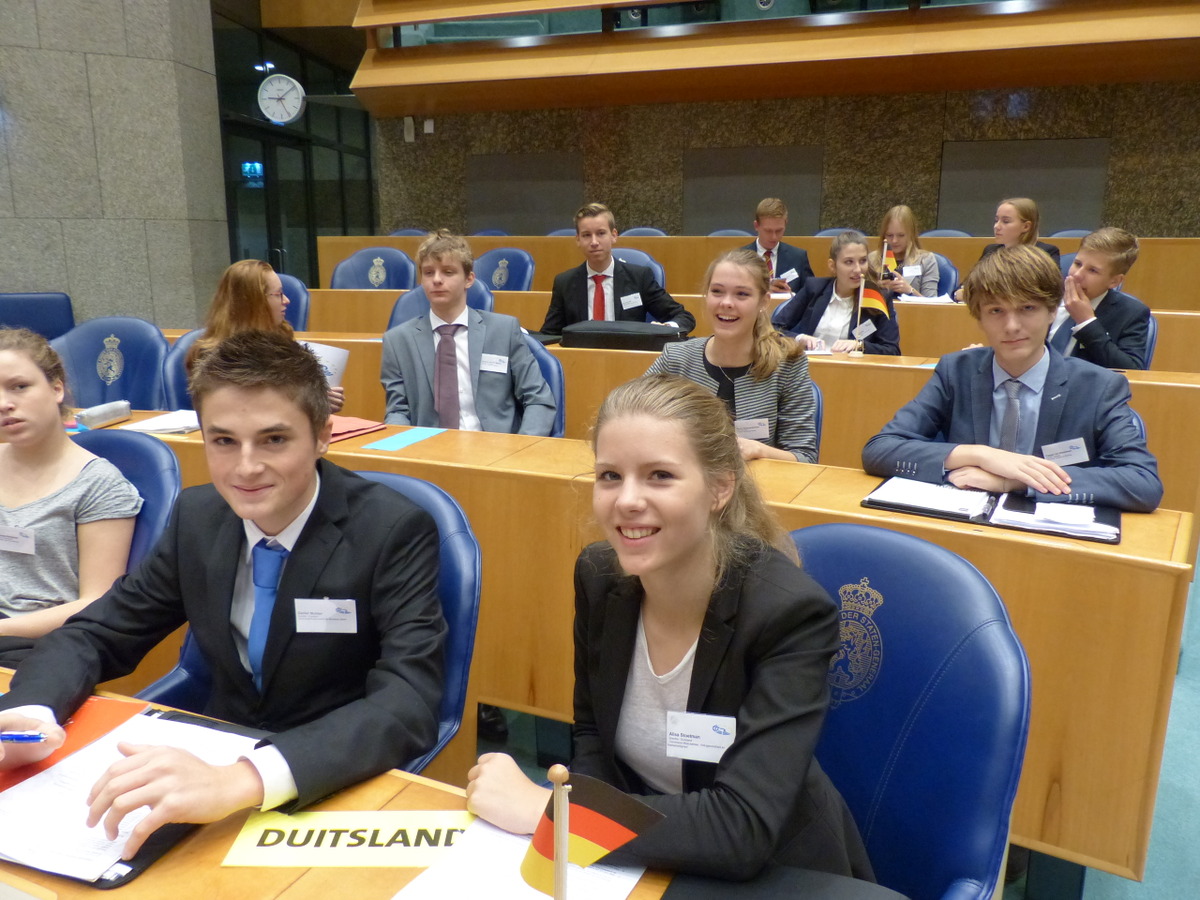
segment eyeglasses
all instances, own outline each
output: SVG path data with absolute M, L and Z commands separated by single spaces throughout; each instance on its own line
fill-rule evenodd
M 284 298 L 284 293 L 281 289 L 280 291 L 268 292 L 267 295 L 268 298 L 278 300 Z

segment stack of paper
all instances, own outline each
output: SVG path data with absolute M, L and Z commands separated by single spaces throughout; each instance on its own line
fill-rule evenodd
M 154 434 L 182 434 L 197 431 L 200 427 L 196 412 L 192 410 L 179 410 L 166 413 L 138 422 L 134 422 L 120 426 L 121 429 Z

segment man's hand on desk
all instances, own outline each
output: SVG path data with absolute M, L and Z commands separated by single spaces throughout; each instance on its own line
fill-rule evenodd
M 65 739 L 65 733 L 61 727 L 23 714 L 5 711 L 0 713 L 0 732 L 40 732 L 46 736 L 46 740 L 35 743 L 14 743 L 0 742 L 0 770 L 6 770 L 41 761 L 60 747 Z
M 126 758 L 112 765 L 93 787 L 88 796 L 88 826 L 93 827 L 102 820 L 109 840 L 116 839 L 120 823 L 126 814 L 143 806 L 150 806 L 150 812 L 132 831 L 123 851 L 123 858 L 132 859 L 148 836 L 162 825 L 173 822 L 204 823 L 216 821 L 238 810 L 259 805 L 263 799 L 263 785 L 257 770 L 245 759 L 228 766 L 213 766 L 185 751 L 176 748 L 120 743 L 117 747 Z

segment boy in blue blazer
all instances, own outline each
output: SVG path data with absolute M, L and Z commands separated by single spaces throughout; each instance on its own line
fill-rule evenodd
M 549 436 L 554 423 L 557 405 L 515 317 L 467 308 L 466 291 L 475 280 L 471 250 L 464 238 L 443 230 L 432 235 L 418 248 L 417 271 L 430 305 L 430 314 L 412 318 L 383 335 L 381 379 L 386 392 L 386 423 Z
M 1045 342 L 1058 306 L 1061 273 L 1047 255 L 1036 249 L 1022 245 L 1000 249 L 979 261 L 964 284 L 964 296 L 989 345 L 943 356 L 926 386 L 863 448 L 863 467 L 869 473 L 992 491 L 1024 490 L 1036 500 L 1105 505 L 1144 513 L 1157 507 L 1163 493 L 1155 461 L 1134 423 L 1127 380 L 1121 375 L 1074 358 L 1065 358 Z
M 796 293 L 813 274 L 807 253 L 804 249 L 782 242 L 789 216 L 787 208 L 780 198 L 764 198 L 757 206 L 753 224 L 757 237 L 755 241 L 745 246 L 765 260 L 771 275 L 771 291 Z

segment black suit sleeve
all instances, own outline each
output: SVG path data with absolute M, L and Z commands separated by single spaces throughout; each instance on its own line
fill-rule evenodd
M 799 290 L 794 294 L 792 298 L 779 306 L 772 315 L 772 323 L 777 329 L 790 336 L 795 336 L 799 331 L 799 326 L 806 312 L 824 287 L 827 279 L 810 278 L 806 280 Z
M 566 303 L 567 285 L 574 270 L 569 270 L 556 276 L 553 283 L 551 300 L 540 332 L 548 334 L 561 334 L 564 326 L 571 323 L 566 321 Z
M 637 285 L 642 298 L 643 308 L 657 321 L 665 323 L 670 322 L 676 323 L 682 333 L 686 334 L 695 330 L 696 324 L 694 317 L 663 288 L 655 279 L 651 270 L 645 267 L 629 267 L 638 273 Z M 615 303 L 619 305 L 621 298 L 614 298 Z
M 1108 327 L 1118 329 L 1116 334 L 1111 333 L 1099 318 L 1095 318 L 1074 334 L 1080 348 L 1087 352 L 1078 354 L 1089 361 L 1108 368 L 1129 369 L 1148 369 L 1146 361 L 1150 313 L 1149 308 L 1139 303 L 1141 308 L 1119 322 Z M 1067 320 L 1062 327 L 1070 327 L 1071 323 Z

